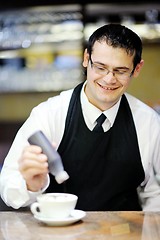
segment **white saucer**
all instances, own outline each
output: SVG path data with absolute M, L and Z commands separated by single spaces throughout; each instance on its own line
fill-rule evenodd
M 34 215 L 35 219 L 36 219 L 50 226 L 64 226 L 69 225 L 76 222 L 80 220 L 86 216 L 86 213 L 84 211 L 80 210 L 73 210 L 70 215 L 70 216 L 62 220 L 50 219 L 42 217 L 41 217 Z

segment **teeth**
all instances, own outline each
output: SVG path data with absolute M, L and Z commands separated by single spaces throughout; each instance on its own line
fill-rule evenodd
M 109 90 L 113 90 L 115 88 L 109 88 L 111 87 L 105 88 L 104 86 L 104 89 Z

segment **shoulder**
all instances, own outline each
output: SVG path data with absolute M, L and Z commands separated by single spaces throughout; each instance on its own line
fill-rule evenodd
M 140 100 L 133 96 L 127 93 L 125 93 L 126 98 L 127 96 L 128 103 L 129 103 L 132 114 L 135 121 L 135 122 L 139 121 L 138 122 L 143 124 L 145 126 L 149 125 L 153 125 L 153 123 L 155 123 L 160 126 L 160 115 L 152 108 Z
M 63 91 L 59 94 L 55 96 L 49 98 L 45 101 L 40 103 L 40 104 L 33 108 L 33 111 L 55 111 L 63 109 L 68 108 L 68 107 L 73 90 L 74 89 L 69 89 L 71 90 L 67 90 Z
M 73 90 L 71 89 L 72 90 L 67 90 L 60 93 L 59 95 L 48 98 L 46 101 L 40 103 L 40 104 L 33 108 L 25 124 L 27 127 L 28 125 L 27 129 L 31 129 L 30 131 L 37 129 L 37 128 L 42 130 L 50 139 L 54 139 L 54 141 L 58 144 L 63 134 L 64 129 L 65 125 L 65 121 L 67 114 L 69 104 L 70 100 Z
M 133 113 L 137 112 L 141 112 L 143 114 L 154 115 L 159 116 L 157 112 L 152 108 L 148 105 L 137 98 L 133 96 L 128 93 L 125 93 L 125 97 L 126 96 L 130 106 L 131 110 Z
M 73 92 L 75 88 L 79 89 L 80 84 L 78 84 L 78 85 L 71 89 L 62 91 L 61 93 L 55 96 L 49 98 L 45 101 L 41 103 L 33 109 L 33 111 L 37 110 L 44 111 L 60 111 L 62 112 L 68 109 L 71 97 Z

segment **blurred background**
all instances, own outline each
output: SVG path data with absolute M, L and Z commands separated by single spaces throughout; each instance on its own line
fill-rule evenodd
M 143 101 L 160 113 L 160 5 L 159 1 L 134 1 L 130 2 L 126 1 L 86 1 L 85 5 L 78 1 L 68 1 L 30 0 L 26 1 L 14 0 L 6 0 L 0 3 L 0 163 L 2 163 L 5 157 L 17 131 L 28 116 L 32 108 L 49 97 L 56 95 L 62 90 L 72 88 L 85 79 L 82 66 L 82 57 L 85 44 L 89 36 L 97 27 L 110 22 L 121 23 L 132 29 L 141 37 L 144 46 L 143 53 L 143 57 L 145 64 L 140 77 L 134 80 L 129 88 L 129 92 Z

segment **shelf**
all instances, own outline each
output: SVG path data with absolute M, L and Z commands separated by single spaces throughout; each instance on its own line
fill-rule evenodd
M 1 24 L 0 35 L 0 91 L 3 94 L 7 93 L 26 92 L 54 92 L 68 89 L 73 87 L 84 80 L 82 61 L 85 42 L 93 31 L 98 27 L 110 21 L 119 22 L 127 26 L 139 34 L 145 44 L 160 44 L 160 25 L 159 21 L 160 3 L 142 3 L 136 4 L 104 3 L 86 3 L 85 5 L 79 4 L 71 4 L 48 6 L 32 7 L 12 10 L 0 11 L 0 20 Z

